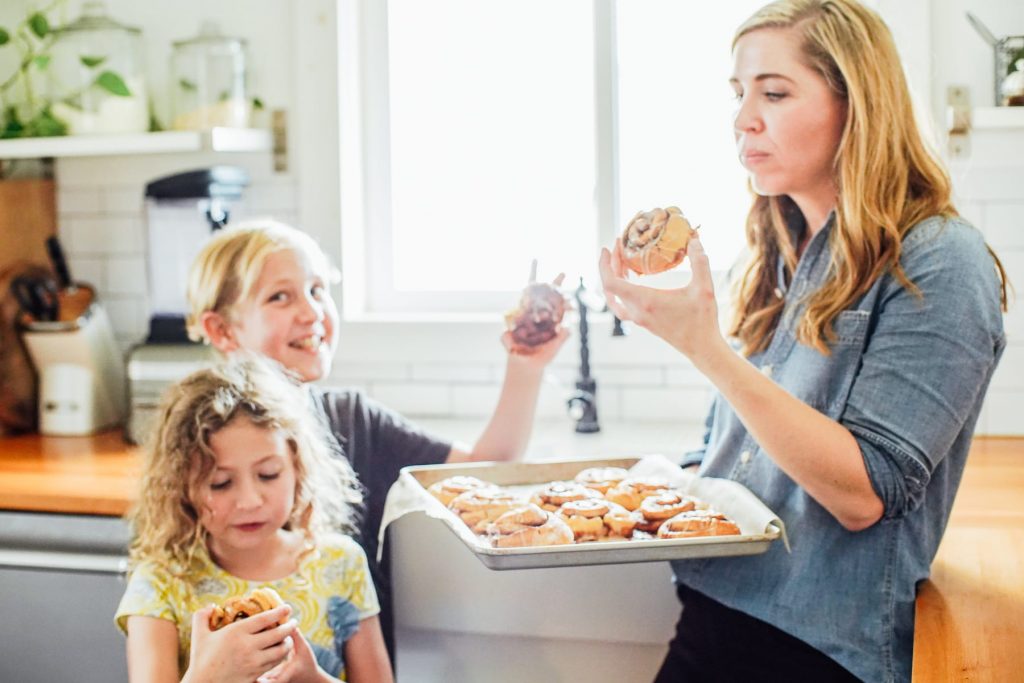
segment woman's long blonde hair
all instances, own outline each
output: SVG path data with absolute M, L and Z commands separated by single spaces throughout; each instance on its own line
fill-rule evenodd
M 332 531 L 354 532 L 357 506 L 362 502 L 362 492 L 349 463 L 337 450 L 337 443 L 330 437 L 323 422 L 316 418 L 308 394 L 272 362 L 253 357 L 237 360 L 195 372 L 171 388 L 162 402 L 157 425 L 150 437 L 138 503 L 129 515 L 135 533 L 129 550 L 132 564 L 145 560 L 161 563 L 176 574 L 185 573 L 205 547 L 206 533 L 200 522 L 201 493 L 215 466 L 215 456 L 210 445 L 211 436 L 236 419 L 244 419 L 261 428 L 283 431 L 291 450 L 296 477 L 295 501 L 286 527 L 305 536 L 305 553 L 313 551 L 322 534 Z
M 838 198 L 830 240 L 830 278 L 809 299 L 797 329 L 797 339 L 825 353 L 836 337 L 832 324 L 835 317 L 862 296 L 883 273 L 891 272 L 904 287 L 919 294 L 900 266 L 901 240 L 910 228 L 930 216 L 956 217 L 949 176 L 919 131 L 898 53 L 889 29 L 875 12 L 853 0 L 781 0 L 761 8 L 737 30 L 732 46 L 747 33 L 764 28 L 787 28 L 799 32 L 804 60 L 846 104 L 846 124 L 834 159 Z M 777 263 L 780 256 L 790 277 L 795 270 L 798 258 L 787 228 L 787 219 L 799 209 L 787 195 L 773 197 L 756 196 L 747 217 L 746 234 L 751 257 L 734 284 L 735 310 L 729 333 L 740 341 L 743 352 L 748 355 L 767 349 L 785 304 L 777 294 Z M 992 253 L 1002 286 L 1001 297 L 1004 310 L 1006 305 L 1006 279 L 1001 263 Z

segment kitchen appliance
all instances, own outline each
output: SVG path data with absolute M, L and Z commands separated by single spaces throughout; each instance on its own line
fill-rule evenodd
M 218 166 L 176 174 L 154 180 L 146 186 L 147 234 L 147 254 L 150 318 L 147 339 L 129 351 L 127 365 L 130 412 L 125 433 L 126 440 L 135 443 L 143 443 L 166 387 L 215 361 L 215 353 L 210 347 L 192 342 L 187 336 L 186 319 L 188 309 L 186 293 L 188 271 L 197 254 L 213 232 L 225 226 L 241 205 L 242 189 L 250 182 L 245 171 L 237 167 Z
M 171 128 L 178 130 L 205 130 L 216 126 L 247 127 L 251 124 L 252 99 L 248 92 L 246 42 L 242 39 L 223 35 L 216 24 L 206 21 L 195 38 L 174 42 L 172 57 L 172 104 L 174 109 Z
M 20 322 L 24 342 L 39 376 L 39 431 L 46 435 L 87 435 L 121 423 L 126 413 L 125 381 L 123 359 L 106 314 L 89 286 L 79 284 L 61 289 L 58 309 L 50 309 L 44 317 L 36 318 L 31 315 L 23 315 Z
M 206 169 L 194 170 L 156 179 L 148 184 L 145 189 L 147 222 L 147 255 L 150 317 L 149 334 L 145 343 L 189 343 L 185 322 L 188 308 L 186 298 L 187 276 L 190 265 L 212 232 L 226 225 L 241 198 L 243 189 L 250 180 L 244 169 L 228 166 L 217 166 Z

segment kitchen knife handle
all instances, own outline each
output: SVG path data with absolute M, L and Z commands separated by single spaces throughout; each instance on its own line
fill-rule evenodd
M 72 286 L 72 282 L 67 264 L 60 242 L 56 236 L 52 236 L 46 239 L 46 247 L 59 284 L 61 288 L 66 289 Z

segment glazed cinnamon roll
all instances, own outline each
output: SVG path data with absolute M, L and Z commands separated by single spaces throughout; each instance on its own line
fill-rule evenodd
M 494 547 L 519 547 L 570 544 L 574 539 L 574 533 L 567 524 L 555 514 L 546 511 L 533 504 L 511 510 L 501 515 L 492 523 L 487 526 L 486 533 Z
M 677 515 L 664 522 L 658 530 L 657 537 L 666 539 L 708 536 L 739 535 L 741 531 L 736 523 L 723 514 L 712 510 L 692 510 Z
M 529 501 L 550 512 L 556 512 L 564 503 L 600 497 L 600 493 L 575 482 L 554 481 L 547 484 L 533 494 Z
M 680 264 L 685 258 L 689 241 L 696 232 L 677 207 L 657 208 L 647 212 L 640 211 L 628 224 L 620 240 L 621 255 L 625 265 L 638 274 L 649 274 L 658 273 L 672 268 Z
M 237 596 L 229 598 L 222 604 L 215 607 L 209 618 L 209 623 L 211 630 L 217 630 L 237 621 L 274 608 L 284 604 L 280 596 L 273 588 L 266 587 L 255 589 L 244 596 Z
M 618 484 L 628 476 L 628 472 L 624 468 L 616 467 L 594 467 L 582 470 L 574 478 L 575 482 L 587 487 L 595 490 L 602 494 L 606 494 L 609 489 Z
M 475 488 L 460 494 L 453 499 L 448 507 L 453 511 L 476 533 L 483 533 L 488 523 L 496 519 L 504 513 L 524 503 L 521 497 L 507 490 L 495 486 Z
M 512 337 L 512 352 L 523 354 L 533 353 L 534 348 L 553 339 L 557 334 L 566 309 L 565 297 L 553 286 L 548 283 L 530 283 L 524 290 L 517 308 L 505 314 L 506 325 Z
M 455 497 L 466 491 L 478 488 L 494 485 L 471 476 L 458 475 L 441 480 L 431 485 L 427 490 L 444 505 L 448 506 Z
M 639 511 L 644 520 L 637 525 L 641 530 L 652 532 L 657 531 L 664 521 L 681 513 L 696 509 L 698 503 L 697 499 L 673 490 L 666 490 L 646 498 L 640 503 Z
M 567 523 L 573 531 L 577 542 L 582 542 L 608 539 L 613 536 L 623 539 L 629 537 L 633 527 L 628 528 L 629 533 L 622 533 L 625 529 L 625 523 L 619 523 L 614 526 L 615 532 L 607 520 L 612 515 L 613 522 L 619 519 L 624 515 L 632 515 L 627 510 L 616 504 L 606 500 L 595 498 L 586 498 L 581 500 L 566 502 L 560 507 L 557 513 L 560 518 Z
M 654 476 L 650 477 L 632 477 L 625 479 L 605 493 L 605 498 L 621 505 L 628 510 L 638 510 L 643 499 L 669 489 L 667 480 L 662 477 Z

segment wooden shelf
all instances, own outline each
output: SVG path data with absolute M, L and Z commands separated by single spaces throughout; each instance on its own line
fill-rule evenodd
M 86 135 L 0 140 L 0 159 L 100 156 L 210 151 L 215 152 L 249 152 L 268 151 L 272 149 L 272 137 L 270 131 L 261 129 L 248 129 L 216 127 L 206 131 L 176 131 L 130 134 L 104 135 Z

